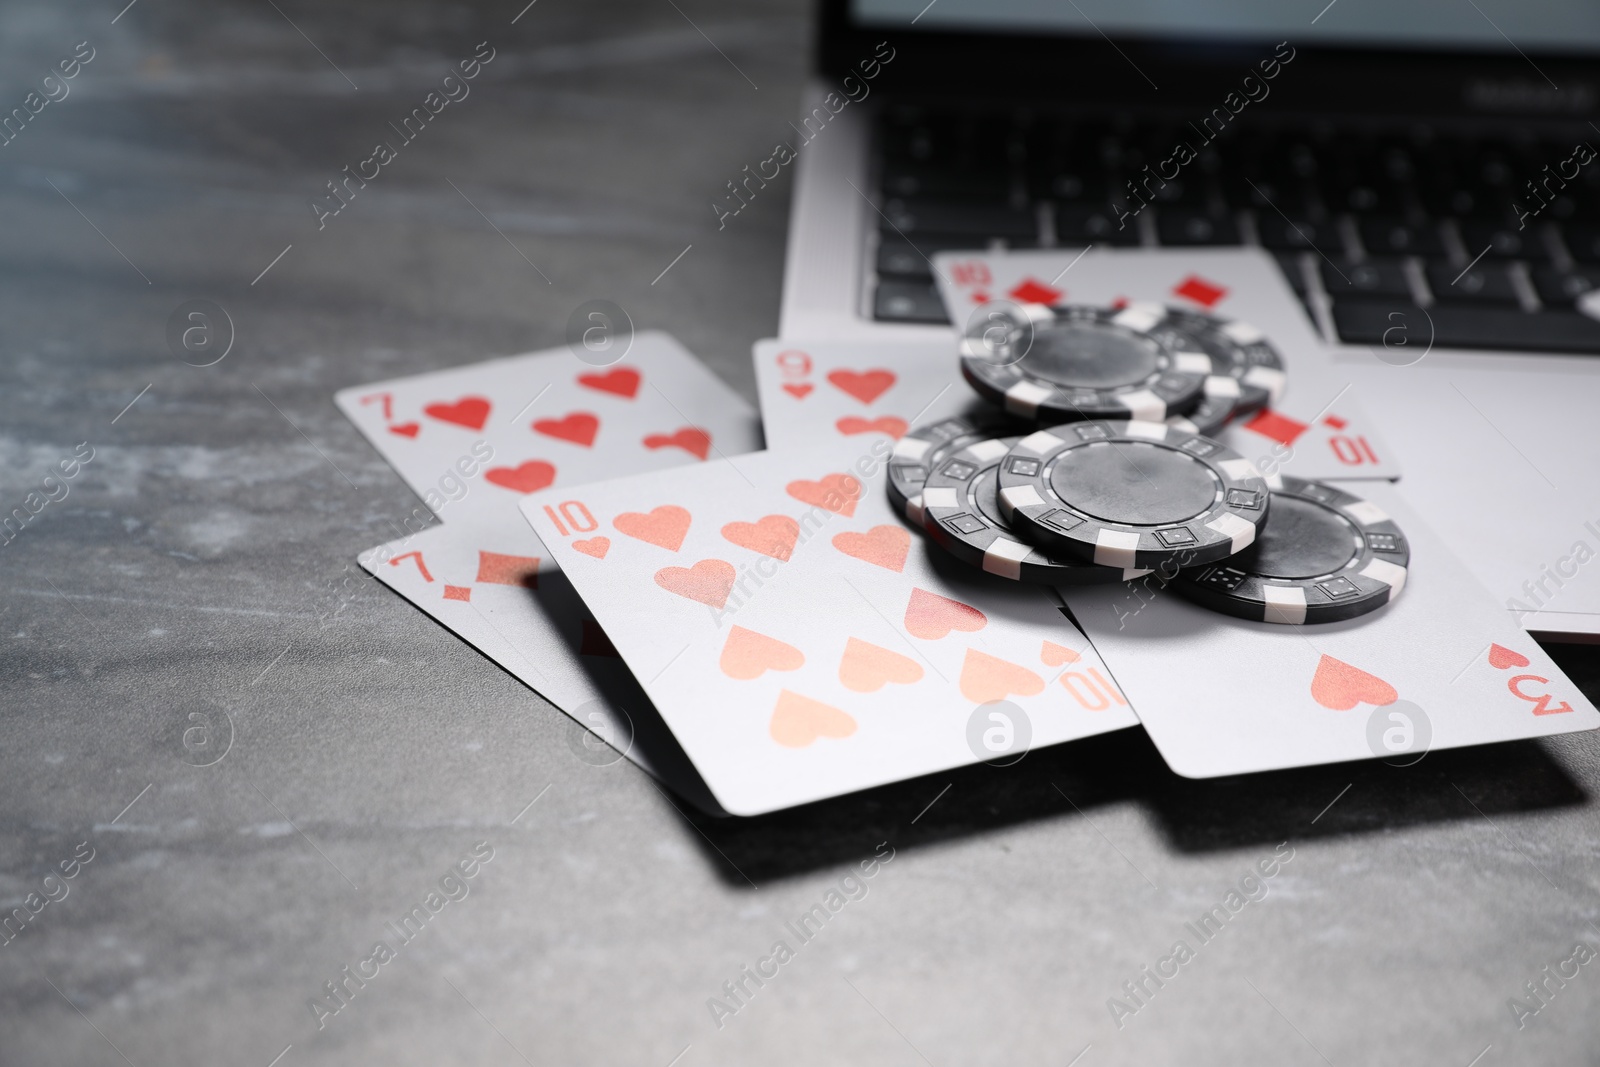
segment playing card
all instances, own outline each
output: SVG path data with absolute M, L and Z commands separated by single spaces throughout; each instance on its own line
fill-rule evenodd
M 982 760 L 1017 759 L 1027 748 L 1095 734 L 1137 722 L 1086 640 L 1063 616 L 1051 592 L 969 569 L 925 542 L 894 513 L 884 491 L 884 465 L 893 442 L 877 435 L 741 457 L 532 496 L 521 507 L 725 809 L 738 814 L 756 814 Z
M 446 521 L 509 516 L 516 500 L 551 485 L 568 485 L 746 452 L 760 444 L 746 404 L 669 335 L 648 330 L 637 334 L 624 358 L 604 366 L 590 365 L 565 347 L 341 390 L 335 398 L 339 406 L 434 512 Z
M 759 428 L 748 405 L 665 333 L 637 333 L 625 358 L 606 366 L 591 366 L 564 348 L 343 390 L 335 400 L 428 505 L 450 523 L 363 553 L 362 566 L 602 738 L 619 740 L 627 756 L 704 809 L 720 813 L 646 700 L 616 663 L 604 635 L 569 589 L 549 553 L 515 511 L 516 502 L 535 489 L 702 461 L 717 452 L 742 453 L 759 446 Z
M 1436 527 L 1451 531 L 1451 545 L 1471 571 L 1529 631 L 1556 641 L 1600 633 L 1600 565 L 1591 565 L 1600 555 L 1600 466 L 1594 462 L 1593 416 L 1600 403 L 1600 374 L 1579 360 L 1518 354 L 1515 372 L 1480 358 L 1432 353 L 1411 366 L 1385 362 L 1372 349 L 1341 349 L 1404 464 L 1406 499 Z
M 464 522 L 432 528 L 363 553 L 358 559 L 363 568 L 550 701 L 628 758 L 704 810 L 723 815 L 646 699 L 620 664 L 608 638 L 583 607 L 533 531 L 515 515 L 499 522 Z M 585 737 L 580 757 L 595 763 L 611 762 L 607 754 Z
M 1348 486 L 1396 520 L 1409 543 L 1410 561 L 1402 593 L 1379 611 L 1345 622 L 1299 626 L 1242 620 L 1205 609 L 1162 587 L 1156 576 L 1116 586 L 1065 588 L 1063 594 L 1168 764 L 1181 775 L 1199 778 L 1376 757 L 1411 762 L 1437 749 L 1587 730 L 1600 726 L 1600 714 L 1404 501 L 1397 486 L 1363 480 Z
M 940 291 L 953 322 L 962 329 L 982 306 L 995 300 L 1106 305 L 1144 300 L 1205 312 L 1252 326 L 1269 340 L 1282 356 L 1286 377 L 1282 393 L 1268 409 L 1233 422 L 1219 437 L 1268 473 L 1285 473 L 1304 478 L 1395 478 L 1401 472 L 1397 461 L 1361 405 L 1361 390 L 1316 333 L 1274 260 L 1260 249 L 1127 250 L 1093 247 L 1044 251 L 940 253 L 932 257 Z
M 931 340 L 762 340 L 753 347 L 759 400 L 768 448 L 776 450 L 811 446 L 824 439 L 845 438 L 860 440 L 865 448 L 875 435 L 897 440 L 911 427 L 988 407 L 961 378 L 952 339 Z

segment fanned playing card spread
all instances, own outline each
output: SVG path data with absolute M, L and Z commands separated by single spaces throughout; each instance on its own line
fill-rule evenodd
M 766 452 L 532 496 L 521 507 L 723 807 L 736 814 L 756 814 L 1036 747 L 1134 725 L 1136 719 L 1085 638 L 1066 620 L 1051 592 L 984 574 L 947 558 L 895 514 L 883 487 L 889 443 L 880 437 Z
M 1348 483 L 1402 529 L 1410 547 L 1403 588 L 1382 610 L 1347 621 L 1315 625 L 1286 625 L 1229 617 L 1189 602 L 1154 576 L 1121 585 L 1063 589 L 1063 594 L 1170 767 L 1182 775 L 1197 778 L 1378 757 L 1410 763 L 1432 750 L 1595 729 L 1600 718 L 1592 704 L 1408 506 L 1399 487 L 1365 481 Z
M 1095 248 L 1005 252 L 946 252 L 932 257 L 940 292 L 953 322 L 962 329 L 987 306 L 1001 302 L 1119 306 L 1150 302 L 1227 319 L 1231 338 L 1251 345 L 1265 339 L 1282 359 L 1281 376 L 1264 367 L 1254 378 L 1273 395 L 1270 406 L 1238 420 L 1217 434 L 1217 438 L 1256 463 L 1262 470 L 1310 478 L 1394 478 L 1400 474 L 1399 463 L 1361 404 L 1361 391 L 1349 369 L 1336 363 L 1270 256 L 1256 249 L 1120 250 Z M 935 374 L 956 374 L 953 355 L 931 368 Z
M 601 736 L 636 738 L 626 754 L 699 805 L 712 806 L 702 786 L 680 771 L 681 758 L 634 687 L 605 685 L 605 676 L 621 674 L 604 634 L 567 587 L 550 553 L 517 514 L 516 503 L 538 489 L 705 461 L 708 456 L 744 453 L 760 445 L 759 429 L 750 407 L 668 335 L 643 331 L 620 363 L 593 367 L 562 348 L 342 390 L 337 403 L 433 511 L 448 523 L 362 553 L 361 562 L 376 577 Z

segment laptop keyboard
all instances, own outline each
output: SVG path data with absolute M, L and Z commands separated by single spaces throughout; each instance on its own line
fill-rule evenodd
M 1379 344 L 1396 311 L 1425 308 L 1439 346 L 1600 354 L 1600 323 L 1576 310 L 1575 299 L 1600 285 L 1600 160 L 1578 166 L 1571 160 L 1585 132 L 1467 136 L 1416 124 L 1397 132 L 1347 132 L 1320 120 L 1231 127 L 1153 196 L 1152 202 L 1120 226 L 1128 182 L 1167 158 L 1184 133 L 1177 123 L 1144 119 L 959 112 L 904 107 L 884 110 L 877 121 L 879 223 L 872 308 L 879 321 L 946 323 L 927 258 L 948 249 L 1108 246 L 1189 247 L 1256 245 L 1272 252 L 1310 313 L 1346 343 Z M 1537 210 L 1520 229 L 1512 201 Z M 1542 182 L 1544 201 L 1528 194 L 1528 181 Z

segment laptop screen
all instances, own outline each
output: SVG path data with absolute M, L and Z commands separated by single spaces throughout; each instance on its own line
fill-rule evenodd
M 1579 53 L 1600 51 L 1600 4 L 1593 0 L 1332 0 L 1308 0 L 1290 5 L 1277 0 L 932 0 L 850 0 L 852 21 L 864 27 L 994 33 L 1052 33 L 1067 36 L 1105 36 L 1151 40 L 1214 41 L 1282 40 L 1335 47 L 1508 52 Z

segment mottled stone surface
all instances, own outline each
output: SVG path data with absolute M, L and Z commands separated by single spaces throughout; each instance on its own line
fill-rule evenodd
M 83 39 L 95 57 L 0 156 L 0 506 L 16 508 L 81 441 L 95 457 L 0 553 L 0 904 L 18 906 L 84 841 L 94 857 L 0 954 L 0 1064 L 394 1063 L 895 1064 L 1380 1063 L 1486 1064 L 1590 1062 L 1599 1037 L 1600 964 L 1586 966 L 1519 1032 L 1506 1001 L 1581 941 L 1600 947 L 1594 735 L 1430 756 L 1410 771 L 1365 764 L 1199 784 L 1174 778 L 1139 731 L 1033 754 L 1016 769 L 968 769 L 756 821 L 691 823 L 632 765 L 590 768 L 570 754 L 571 722 L 396 596 L 344 576 L 357 551 L 384 540 L 417 501 L 331 404 L 337 387 L 560 343 L 569 310 L 597 296 L 622 302 L 639 325 L 669 329 L 753 400 L 749 345 L 776 327 L 788 178 L 718 233 L 708 201 L 782 135 L 806 67 L 807 11 L 797 3 L 539 1 L 479 5 L 278 0 L 133 4 L 20 0 L 0 8 L 0 103 L 9 110 Z M 485 39 L 496 57 L 457 103 L 319 232 L 308 202 Z M 222 303 L 237 327 L 233 350 L 213 367 L 187 367 L 167 350 L 167 316 L 190 298 Z M 1185 928 L 1285 840 L 1294 857 L 1213 941 L 1202 946 Z M 895 855 L 808 943 L 785 928 L 886 840 Z M 389 929 L 481 841 L 494 855 L 408 945 Z M 706 1001 L 782 938 L 795 955 L 719 1030 Z M 1182 938 L 1196 955 L 1118 1030 L 1106 1002 Z M 382 940 L 397 952 L 322 1028 L 307 1002 Z M 208 767 L 181 740 L 196 724 L 233 736 L 225 757 Z M 1593 696 L 1600 684 L 1593 654 L 1558 653 Z

